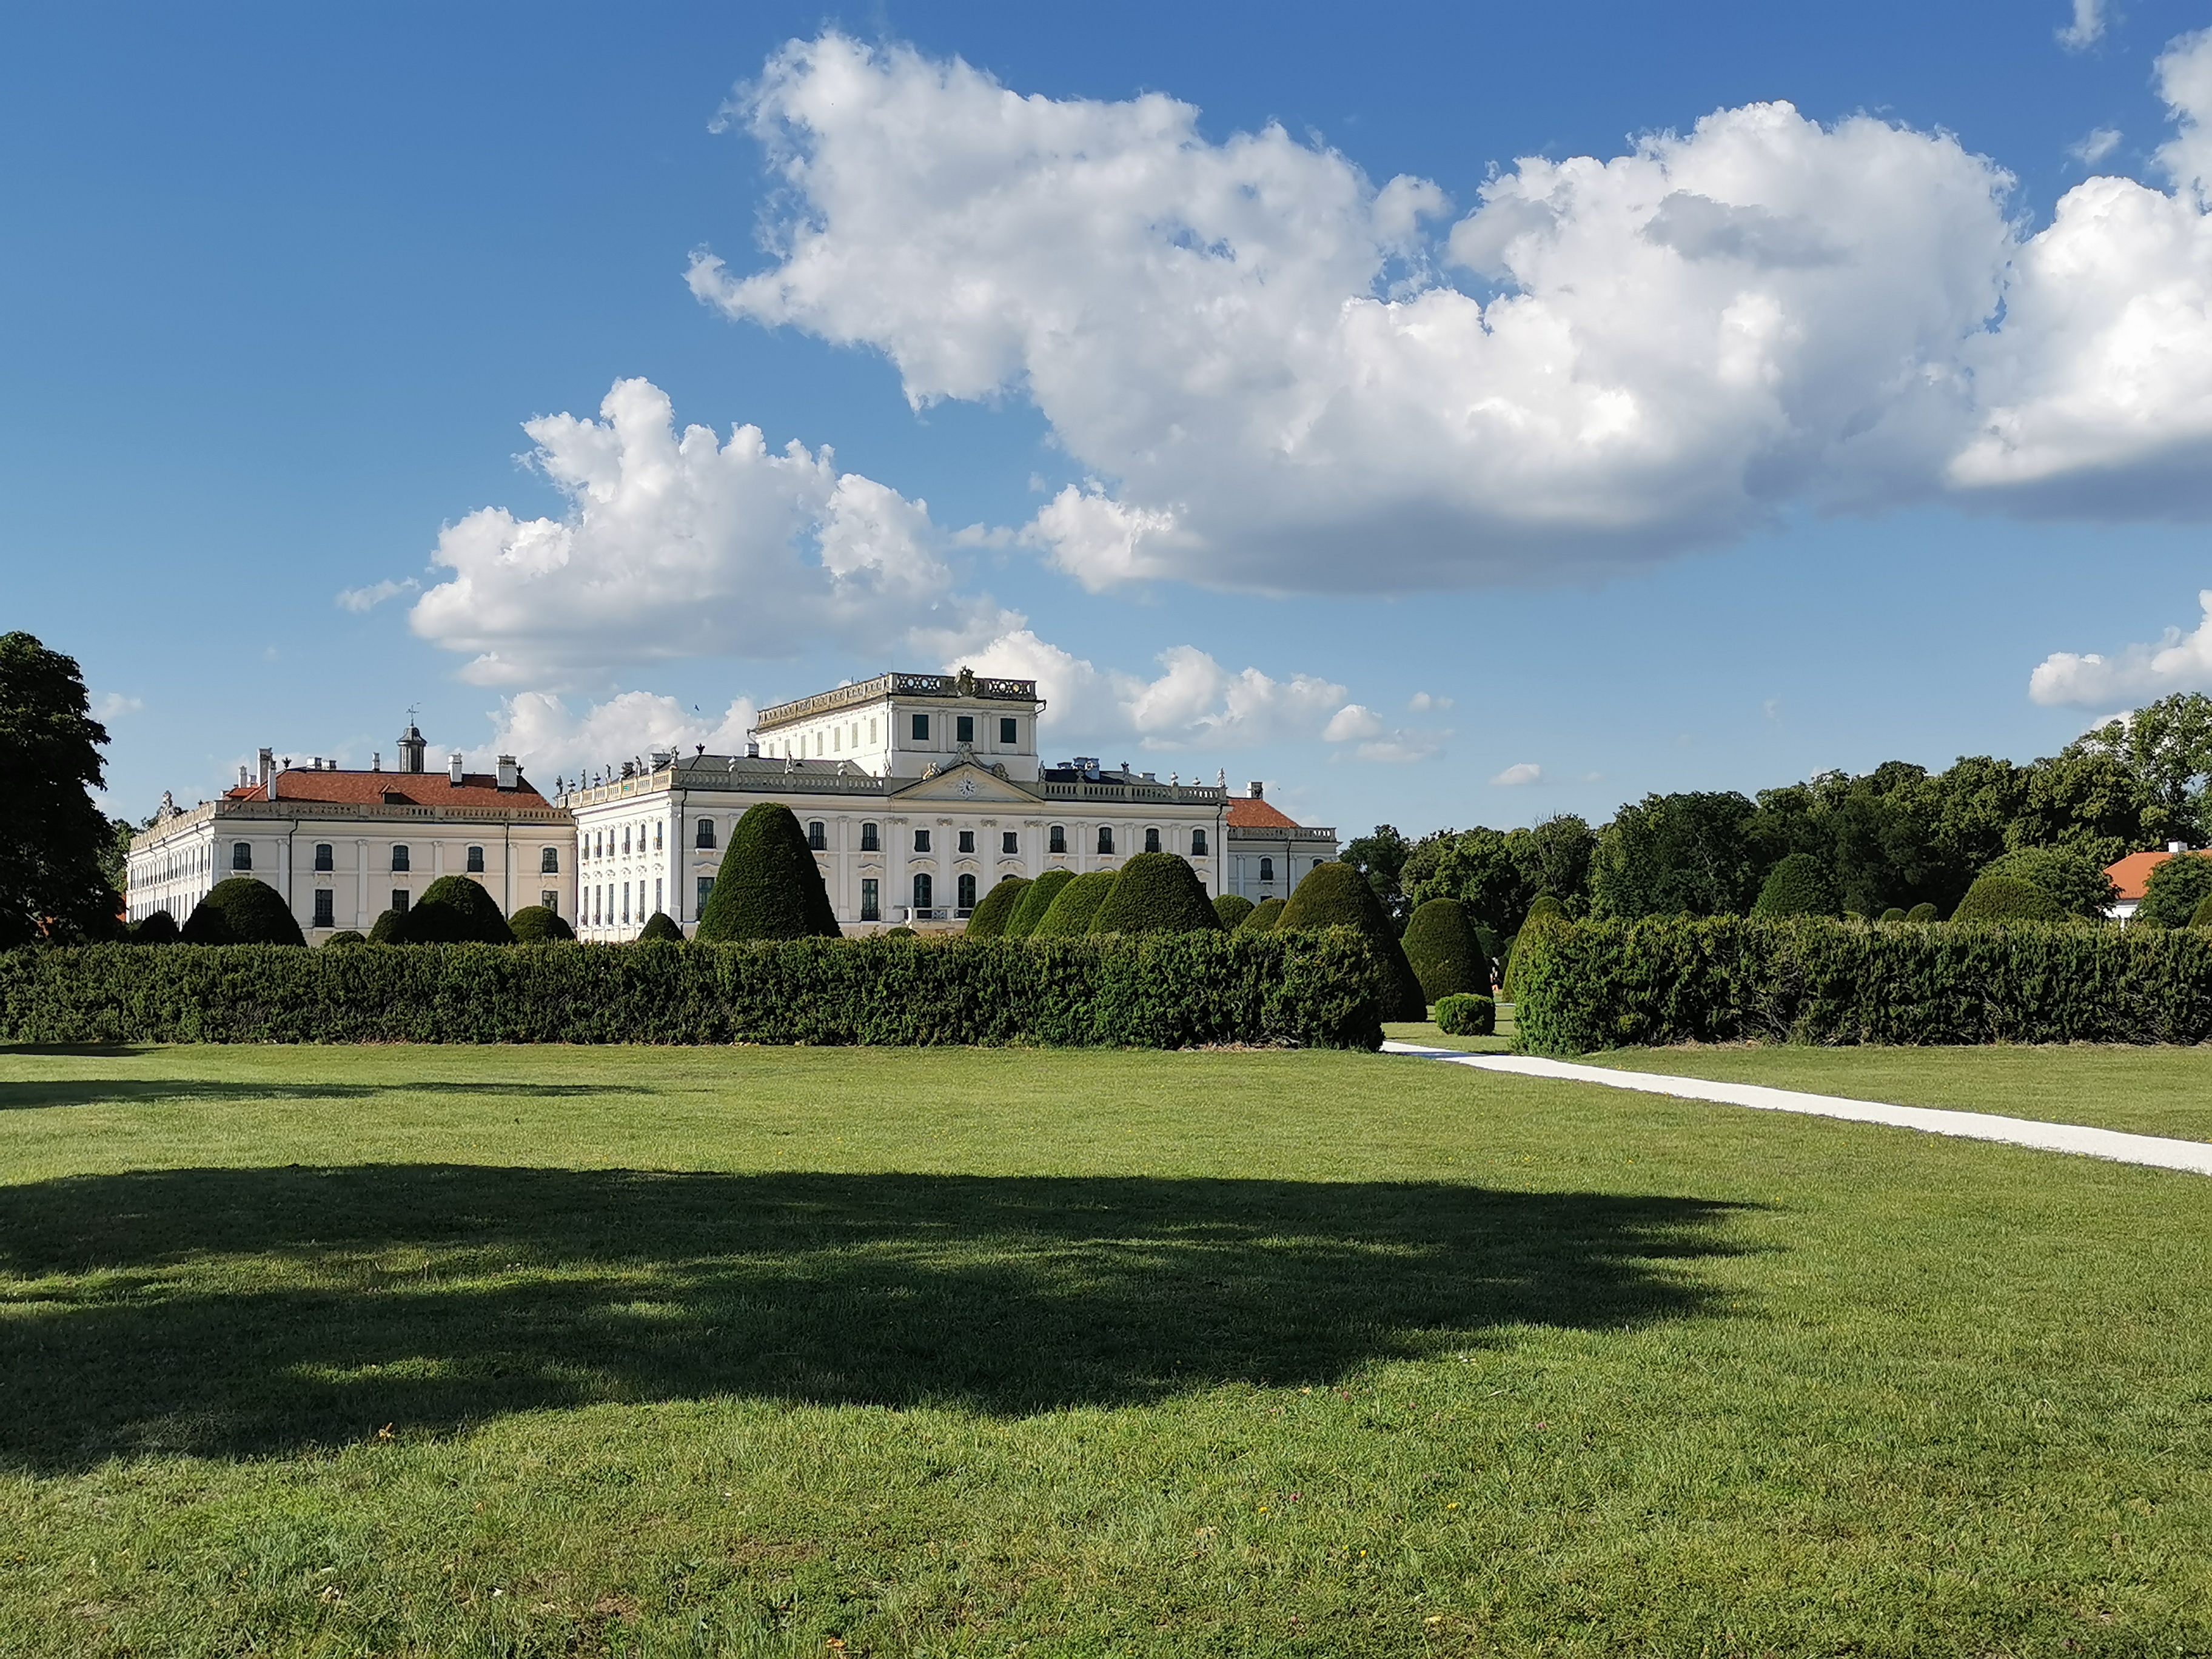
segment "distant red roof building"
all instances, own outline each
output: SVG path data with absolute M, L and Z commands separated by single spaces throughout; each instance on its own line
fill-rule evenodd
M 1228 803 L 1227 822 L 1231 828 L 1241 829 L 1273 828 L 1278 829 L 1293 829 L 1300 827 L 1295 821 L 1261 797 L 1231 797 Z
M 489 807 L 517 808 L 545 807 L 550 805 L 530 783 L 518 776 L 514 788 L 500 789 L 496 774 L 464 774 L 459 784 L 452 782 L 448 773 L 411 773 L 285 768 L 274 775 L 276 799 L 340 805 L 443 805 L 460 809 Z M 224 791 L 224 799 L 243 802 L 267 800 L 270 794 L 268 786 L 257 782 Z
M 2177 846 L 2167 849 L 2146 851 L 2129 854 L 2106 868 L 2118 893 L 2112 915 L 2124 921 L 2132 916 L 2144 897 L 2150 872 L 2160 865 L 2176 855 L 2212 857 L 2212 849 L 2185 849 Z

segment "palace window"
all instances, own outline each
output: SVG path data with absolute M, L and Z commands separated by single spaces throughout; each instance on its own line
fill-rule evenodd
M 860 827 L 860 849 L 864 852 L 876 852 L 880 850 L 878 826 L 875 822 L 863 822 Z
M 1101 854 L 1111 854 L 1115 852 L 1114 834 L 1111 826 L 1103 825 L 1097 830 L 1097 852 Z
M 933 887 L 931 875 L 926 872 L 916 874 L 913 878 L 913 907 L 922 911 L 932 908 Z
M 825 824 L 822 820 L 809 821 L 807 830 L 807 840 L 810 849 L 816 851 L 826 851 L 826 837 Z
M 541 848 L 540 873 L 557 873 L 559 870 L 558 849 L 555 847 L 548 846 Z
M 390 908 L 403 915 L 408 911 L 410 900 L 410 892 L 404 889 L 392 890 Z
M 970 830 L 964 830 L 958 832 L 957 849 L 960 853 L 971 854 L 976 850 L 975 832 Z
M 663 850 L 663 833 L 664 824 L 657 820 L 653 826 L 653 849 L 657 852 Z
M 872 878 L 863 878 L 860 884 L 860 921 L 872 921 L 880 920 L 879 890 L 878 879 Z
M 869 722 L 869 741 L 872 746 L 878 741 L 878 723 L 877 719 L 872 718 Z
M 1161 850 L 1160 834 L 1158 827 L 1148 827 L 1145 833 L 1145 850 L 1148 853 L 1157 853 Z
M 334 871 L 334 854 L 332 844 L 328 843 L 316 843 L 314 848 L 313 870 L 319 872 L 326 872 Z
M 913 850 L 917 853 L 927 853 L 931 851 L 931 830 L 925 829 L 914 830 Z
M 929 738 L 929 715 L 917 713 L 913 715 L 911 720 L 912 739 L 916 742 L 927 742 Z
M 1000 720 L 1000 743 L 1011 747 L 1018 744 L 1017 720 L 1008 716 Z
M 1067 850 L 1065 825 L 1055 824 L 1050 826 L 1048 831 L 1048 852 L 1054 854 L 1065 854 Z
M 957 886 L 957 906 L 963 911 L 972 911 L 975 906 L 977 896 L 977 880 L 973 873 L 964 873 L 958 876 Z
M 620 921 L 626 925 L 630 920 L 630 889 L 628 882 L 624 882 L 621 886 Z
M 714 822 L 710 818 L 702 818 L 698 821 L 696 830 L 695 843 L 699 849 L 713 849 L 716 845 Z
M 405 872 L 411 871 L 410 852 L 409 848 L 403 844 L 396 844 L 392 848 L 391 868 L 393 872 Z
M 557 915 L 559 894 L 556 890 L 541 890 L 539 902 L 541 906 L 549 911 Z
M 316 889 L 313 895 L 313 927 L 319 928 L 330 928 L 334 927 L 334 890 Z
M 626 856 L 630 851 L 630 826 L 625 823 L 622 828 L 621 851 Z
M 252 847 L 249 842 L 239 842 L 233 844 L 231 866 L 234 870 L 251 870 L 252 866 Z
M 483 873 L 485 869 L 484 848 L 479 845 L 472 845 L 466 848 L 465 871 L 469 873 Z
M 1260 871 L 1259 878 L 1261 883 L 1272 883 L 1274 879 L 1273 860 L 1270 857 L 1262 857 L 1260 860 Z
M 662 879 L 656 878 L 654 883 L 653 913 L 659 914 L 663 908 L 664 884 Z
M 1001 836 L 1002 844 L 1002 854 L 1011 855 L 1018 854 L 1018 839 L 1017 831 L 1004 831 Z
M 702 914 L 714 884 L 714 878 L 711 876 L 702 876 L 696 878 L 696 908 Z
M 1191 844 L 1191 854 L 1193 857 L 1204 857 L 1208 855 L 1207 832 L 1202 828 L 1193 830 Z
M 971 746 L 975 739 L 975 723 L 973 716 L 963 714 L 956 717 L 956 742 Z

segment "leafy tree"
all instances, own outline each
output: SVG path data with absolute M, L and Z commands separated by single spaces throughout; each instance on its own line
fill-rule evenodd
M 1766 878 L 1749 913 L 1754 916 L 1778 917 L 1812 915 L 1834 916 L 1839 906 L 1835 887 L 1817 857 L 1802 852 L 1790 854 L 1778 863 Z
M 109 739 L 104 726 L 90 717 L 86 690 L 76 660 L 48 649 L 34 635 L 17 630 L 0 636 L 0 950 L 43 938 L 65 942 L 111 939 L 119 934 L 118 890 L 103 872 L 103 860 L 112 855 L 114 828 L 94 802 L 90 791 L 105 786 L 100 750 Z
M 2002 875 L 2026 880 L 2045 891 L 2068 914 L 2101 919 L 2117 900 L 2117 889 L 2105 869 L 2078 848 L 2053 847 L 2024 848 L 2001 855 L 1984 866 L 1984 875 Z
M 2143 781 L 2116 750 L 2106 744 L 2086 749 L 2077 743 L 2055 758 L 2039 761 L 2030 769 L 2026 801 L 2008 835 L 2008 847 L 2064 846 L 2077 848 L 2100 866 L 2109 866 L 2128 853 L 2160 844 L 2163 822 Z
M 2185 854 L 2164 859 L 2153 867 L 2146 882 L 2144 896 L 2132 919 L 2134 922 L 2163 927 L 2187 927 L 2198 907 L 2212 894 L 2212 854 Z
M 1749 835 L 1754 809 L 1751 801 L 1735 791 L 1648 795 L 1641 803 L 1623 806 L 1600 837 L 1591 873 L 1592 908 L 1599 916 L 1627 920 L 1659 915 L 1742 914 L 1757 893 L 1760 874 Z
M 1583 818 L 1560 814 L 1535 826 L 1504 832 L 1480 827 L 1461 833 L 1444 831 L 1418 842 L 1401 873 L 1407 902 L 1415 907 L 1434 897 L 1456 898 L 1469 907 L 1479 924 L 1500 935 L 1517 933 L 1535 896 L 1549 890 L 1577 912 L 1588 905 L 1598 838 Z
M 2081 737 L 2064 752 L 2068 756 L 2105 756 L 2119 763 L 2139 781 L 2144 802 L 2144 833 L 2154 842 L 2173 838 L 2197 840 L 2203 835 L 2206 787 L 2212 780 L 2212 698 L 2200 693 L 2179 693 L 2160 699 Z
M 1395 926 L 1401 930 L 1413 909 L 1401 886 L 1401 872 L 1415 846 L 1391 824 L 1376 824 L 1370 835 L 1356 838 L 1346 844 L 1340 860 L 1358 871 L 1368 881 Z

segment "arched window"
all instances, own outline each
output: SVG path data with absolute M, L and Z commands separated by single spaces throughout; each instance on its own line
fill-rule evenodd
M 1207 833 L 1203 828 L 1193 830 L 1191 844 L 1191 854 L 1193 857 L 1204 857 L 1208 855 Z
M 559 870 L 558 849 L 551 845 L 541 848 L 541 873 L 557 873 Z
M 1097 852 L 1101 854 L 1112 854 L 1115 850 L 1114 836 L 1112 827 L 1101 824 L 1097 832 Z
M 873 822 L 863 822 L 860 827 L 860 849 L 864 852 L 875 852 L 880 850 L 879 845 L 878 825 Z
M 1158 853 L 1161 849 L 1160 832 L 1157 827 L 1148 827 L 1145 833 L 1145 851 L 1148 853 Z
M 251 842 L 239 842 L 233 844 L 231 866 L 234 870 L 252 870 L 252 865 Z
M 807 830 L 808 847 L 814 851 L 826 851 L 826 837 L 825 824 L 822 820 L 809 821 Z
M 714 822 L 711 819 L 702 817 L 697 823 L 696 833 L 696 846 L 700 848 L 711 849 L 716 846 Z
M 1048 851 L 1054 854 L 1065 854 L 1067 850 L 1066 829 L 1064 825 L 1054 824 L 1048 828 Z
M 916 873 L 913 878 L 913 907 L 917 909 L 927 909 L 933 906 L 933 880 L 929 872 Z
M 397 873 L 409 872 L 411 866 L 410 848 L 404 845 L 394 845 L 392 849 L 391 869 Z
M 957 904 L 962 910 L 972 911 L 975 906 L 977 896 L 977 880 L 973 873 L 963 873 L 957 878 Z
M 316 843 L 314 848 L 313 867 L 316 872 L 327 872 L 334 870 L 334 854 L 332 843 Z
M 465 871 L 469 873 L 483 873 L 485 869 L 484 848 L 478 845 L 472 845 L 466 848 Z
M 1260 860 L 1260 872 L 1259 879 L 1263 883 L 1272 883 L 1274 879 L 1274 862 L 1272 857 L 1262 857 Z

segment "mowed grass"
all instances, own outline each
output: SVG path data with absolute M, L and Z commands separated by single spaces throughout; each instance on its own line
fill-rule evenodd
M 2199 1177 L 1362 1054 L 397 1048 L 0 1053 L 0 1651 L 14 1654 L 2148 1654 L 2212 1647 L 2212 1205 Z
M 1970 1110 L 2201 1141 L 2212 1141 L 2212 1047 L 2125 1047 L 2081 1044 L 1963 1048 L 1814 1047 L 1794 1045 L 1741 1045 L 1624 1049 L 1585 1056 L 1589 1064 L 1729 1082 L 1754 1084 L 1899 1104 Z

